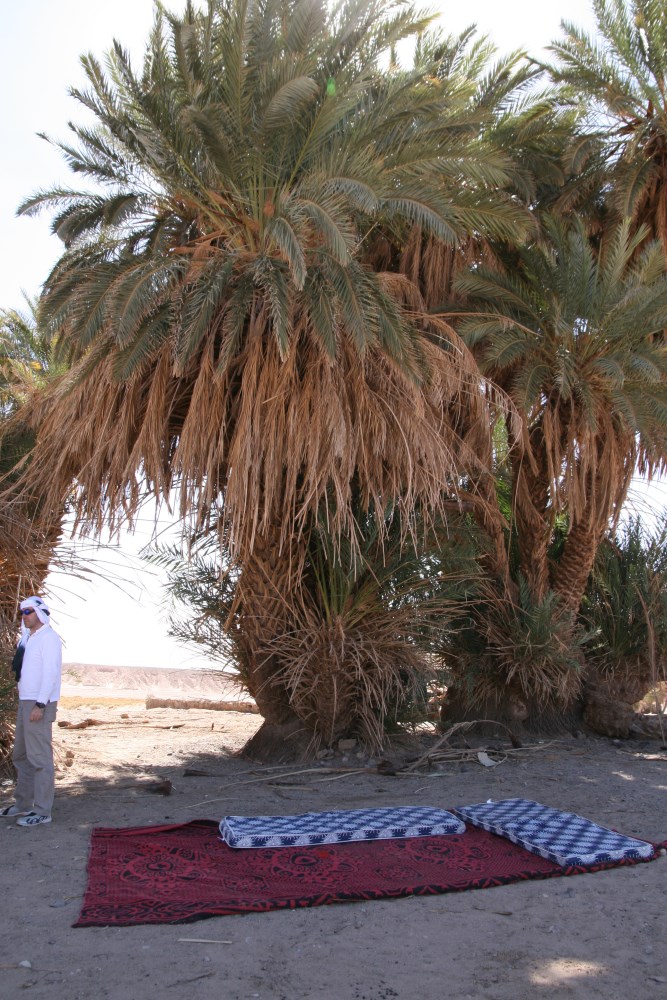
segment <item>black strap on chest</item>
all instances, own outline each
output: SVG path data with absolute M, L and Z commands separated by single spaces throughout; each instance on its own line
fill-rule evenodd
M 25 652 L 25 647 L 21 642 L 17 647 L 12 660 L 12 669 L 15 675 L 17 684 L 20 678 L 23 660 Z

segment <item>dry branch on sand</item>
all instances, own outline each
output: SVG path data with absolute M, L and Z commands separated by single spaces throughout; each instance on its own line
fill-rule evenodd
M 216 700 L 205 698 L 169 698 L 151 695 L 147 697 L 145 705 L 146 709 L 165 708 L 182 709 L 186 710 L 193 709 L 201 709 L 215 711 L 231 711 L 257 714 L 259 710 L 253 702 L 245 701 Z

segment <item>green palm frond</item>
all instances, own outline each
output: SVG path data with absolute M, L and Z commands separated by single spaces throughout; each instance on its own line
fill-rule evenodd
M 135 328 L 132 336 L 128 337 L 124 345 L 113 353 L 113 377 L 120 382 L 126 381 L 149 364 L 159 349 L 170 337 L 170 326 L 171 310 L 166 304 L 152 310 Z M 94 370 L 95 362 L 99 363 L 100 359 L 96 359 L 94 350 L 89 358 L 88 371 Z M 102 356 L 107 352 L 101 351 Z
M 489 70 L 490 46 L 466 36 L 452 57 L 436 47 L 413 68 L 385 72 L 378 59 L 401 39 L 422 31 L 426 22 L 409 7 L 389 0 L 351 0 L 330 13 L 319 0 L 270 0 L 258 7 L 238 0 L 214 0 L 204 14 L 188 7 L 181 18 L 159 12 L 141 72 L 137 72 L 119 42 L 108 55 L 108 73 L 91 54 L 83 59 L 89 90 L 72 93 L 96 118 L 95 126 L 72 126 L 78 145 L 59 144 L 70 169 L 97 181 L 104 193 L 80 193 L 63 189 L 39 193 L 21 206 L 23 214 L 56 207 L 53 228 L 76 254 L 103 240 L 108 253 L 90 273 L 92 296 L 105 316 L 127 316 L 128 287 L 116 272 L 129 266 L 148 229 L 165 242 L 162 249 L 172 257 L 189 253 L 206 240 L 223 268 L 229 252 L 252 273 L 265 254 L 288 263 L 290 278 L 283 295 L 274 281 L 260 281 L 272 314 L 281 320 L 280 340 L 291 337 L 293 309 L 277 303 L 302 292 L 309 273 L 330 255 L 344 268 L 361 255 L 364 232 L 380 223 L 400 241 L 406 225 L 417 225 L 452 245 L 469 231 L 509 239 L 525 225 L 516 204 L 496 193 L 508 182 L 512 168 L 508 157 L 480 139 L 480 130 L 527 79 L 510 59 Z M 58 264 L 47 281 L 43 309 L 46 325 L 80 331 L 83 350 L 107 331 L 97 308 L 83 325 L 79 285 L 82 275 Z M 364 325 L 363 301 L 369 306 L 368 325 L 377 328 L 372 297 L 352 296 L 339 274 L 334 285 L 344 297 L 339 315 L 348 315 L 357 331 Z M 208 332 L 221 329 L 206 289 L 200 297 L 208 323 L 199 318 L 196 337 L 177 333 L 180 346 L 197 350 Z M 142 322 L 139 287 L 128 315 Z M 156 287 L 171 287 L 177 270 L 165 263 L 165 280 Z M 124 322 L 119 344 L 132 335 L 132 322 Z M 355 298 L 362 313 L 350 308 Z
M 261 131 L 266 138 L 270 138 L 272 133 L 281 130 L 293 128 L 295 123 L 299 121 L 303 115 L 307 116 L 310 108 L 321 100 L 322 94 L 321 87 L 312 78 L 305 76 L 299 76 L 286 82 L 271 99 L 266 107 L 260 127 Z
M 301 244 L 293 228 L 285 217 L 277 217 L 269 220 L 266 229 L 266 237 L 277 246 L 284 260 L 288 265 L 294 287 L 300 291 L 305 283 L 307 271 L 306 261 Z
M 190 294 L 185 297 L 182 308 L 180 339 L 177 355 L 182 365 L 197 352 L 213 321 L 221 314 L 221 307 L 227 300 L 232 282 L 235 260 L 231 257 L 221 266 L 215 258 L 208 264 Z
M 593 0 L 598 32 L 594 39 L 567 22 L 562 25 L 563 36 L 551 46 L 556 62 L 549 68 L 553 78 L 566 87 L 566 93 L 579 102 L 583 113 L 584 139 L 577 142 L 578 151 L 572 151 L 571 162 L 574 166 L 593 145 L 597 147 L 607 169 L 607 180 L 599 190 L 606 201 L 615 208 L 618 218 L 631 217 L 636 224 L 648 223 L 650 238 L 658 238 L 667 248 L 667 230 L 660 201 L 660 190 L 665 184 L 665 153 L 667 143 L 667 8 L 654 0 Z
M 253 273 L 255 282 L 264 294 L 268 303 L 271 320 L 271 329 L 278 346 L 281 358 L 285 357 L 289 348 L 291 319 L 290 307 L 289 273 L 286 266 L 281 262 L 266 256 L 256 257 Z
M 649 473 L 665 468 L 667 460 L 667 425 L 664 420 L 667 397 L 667 355 L 662 332 L 667 325 L 667 273 L 661 246 L 646 242 L 646 231 L 627 222 L 610 229 L 596 250 L 581 223 L 546 216 L 541 221 L 542 236 L 536 243 L 506 253 L 506 271 L 475 265 L 455 280 L 456 291 L 465 298 L 465 308 L 458 307 L 459 331 L 479 359 L 483 373 L 509 391 L 522 418 L 536 467 L 542 470 L 541 502 L 546 531 L 557 510 L 567 510 L 573 519 L 598 518 L 601 532 L 627 490 L 628 472 L 636 464 Z M 592 483 L 597 484 L 599 512 Z
M 58 359 L 57 346 L 45 333 L 39 322 L 37 299 L 26 297 L 26 310 L 0 310 L 0 418 L 6 419 L 16 412 L 28 394 L 37 388 L 45 386 L 63 374 L 66 366 Z M 8 448 L 19 447 L 14 459 L 18 460 L 27 448 L 25 429 L 20 432 L 20 441 L 3 441 L 3 468 L 7 468 Z

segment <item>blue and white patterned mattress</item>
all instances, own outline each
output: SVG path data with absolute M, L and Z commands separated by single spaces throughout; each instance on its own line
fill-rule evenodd
M 654 856 L 654 848 L 652 844 L 616 833 L 575 814 L 561 811 L 530 800 L 515 798 L 459 807 L 453 810 L 455 815 L 467 822 L 508 839 L 529 851 L 564 866 L 577 865 L 591 865 L 628 859 L 648 859 Z
M 220 836 L 232 848 L 257 848 L 290 846 L 310 846 L 319 844 L 456 834 L 465 832 L 465 824 L 447 811 L 425 807 L 397 807 L 359 810 L 308 813 L 284 816 L 226 816 L 219 824 Z

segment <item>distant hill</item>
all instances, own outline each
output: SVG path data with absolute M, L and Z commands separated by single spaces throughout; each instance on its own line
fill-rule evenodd
M 80 691 L 103 688 L 115 693 L 131 691 L 146 694 L 187 694 L 193 696 L 252 700 L 243 692 L 235 674 L 222 669 L 218 670 L 171 668 L 134 667 L 75 663 L 64 663 L 63 668 L 63 686 L 65 692 L 76 693 Z

